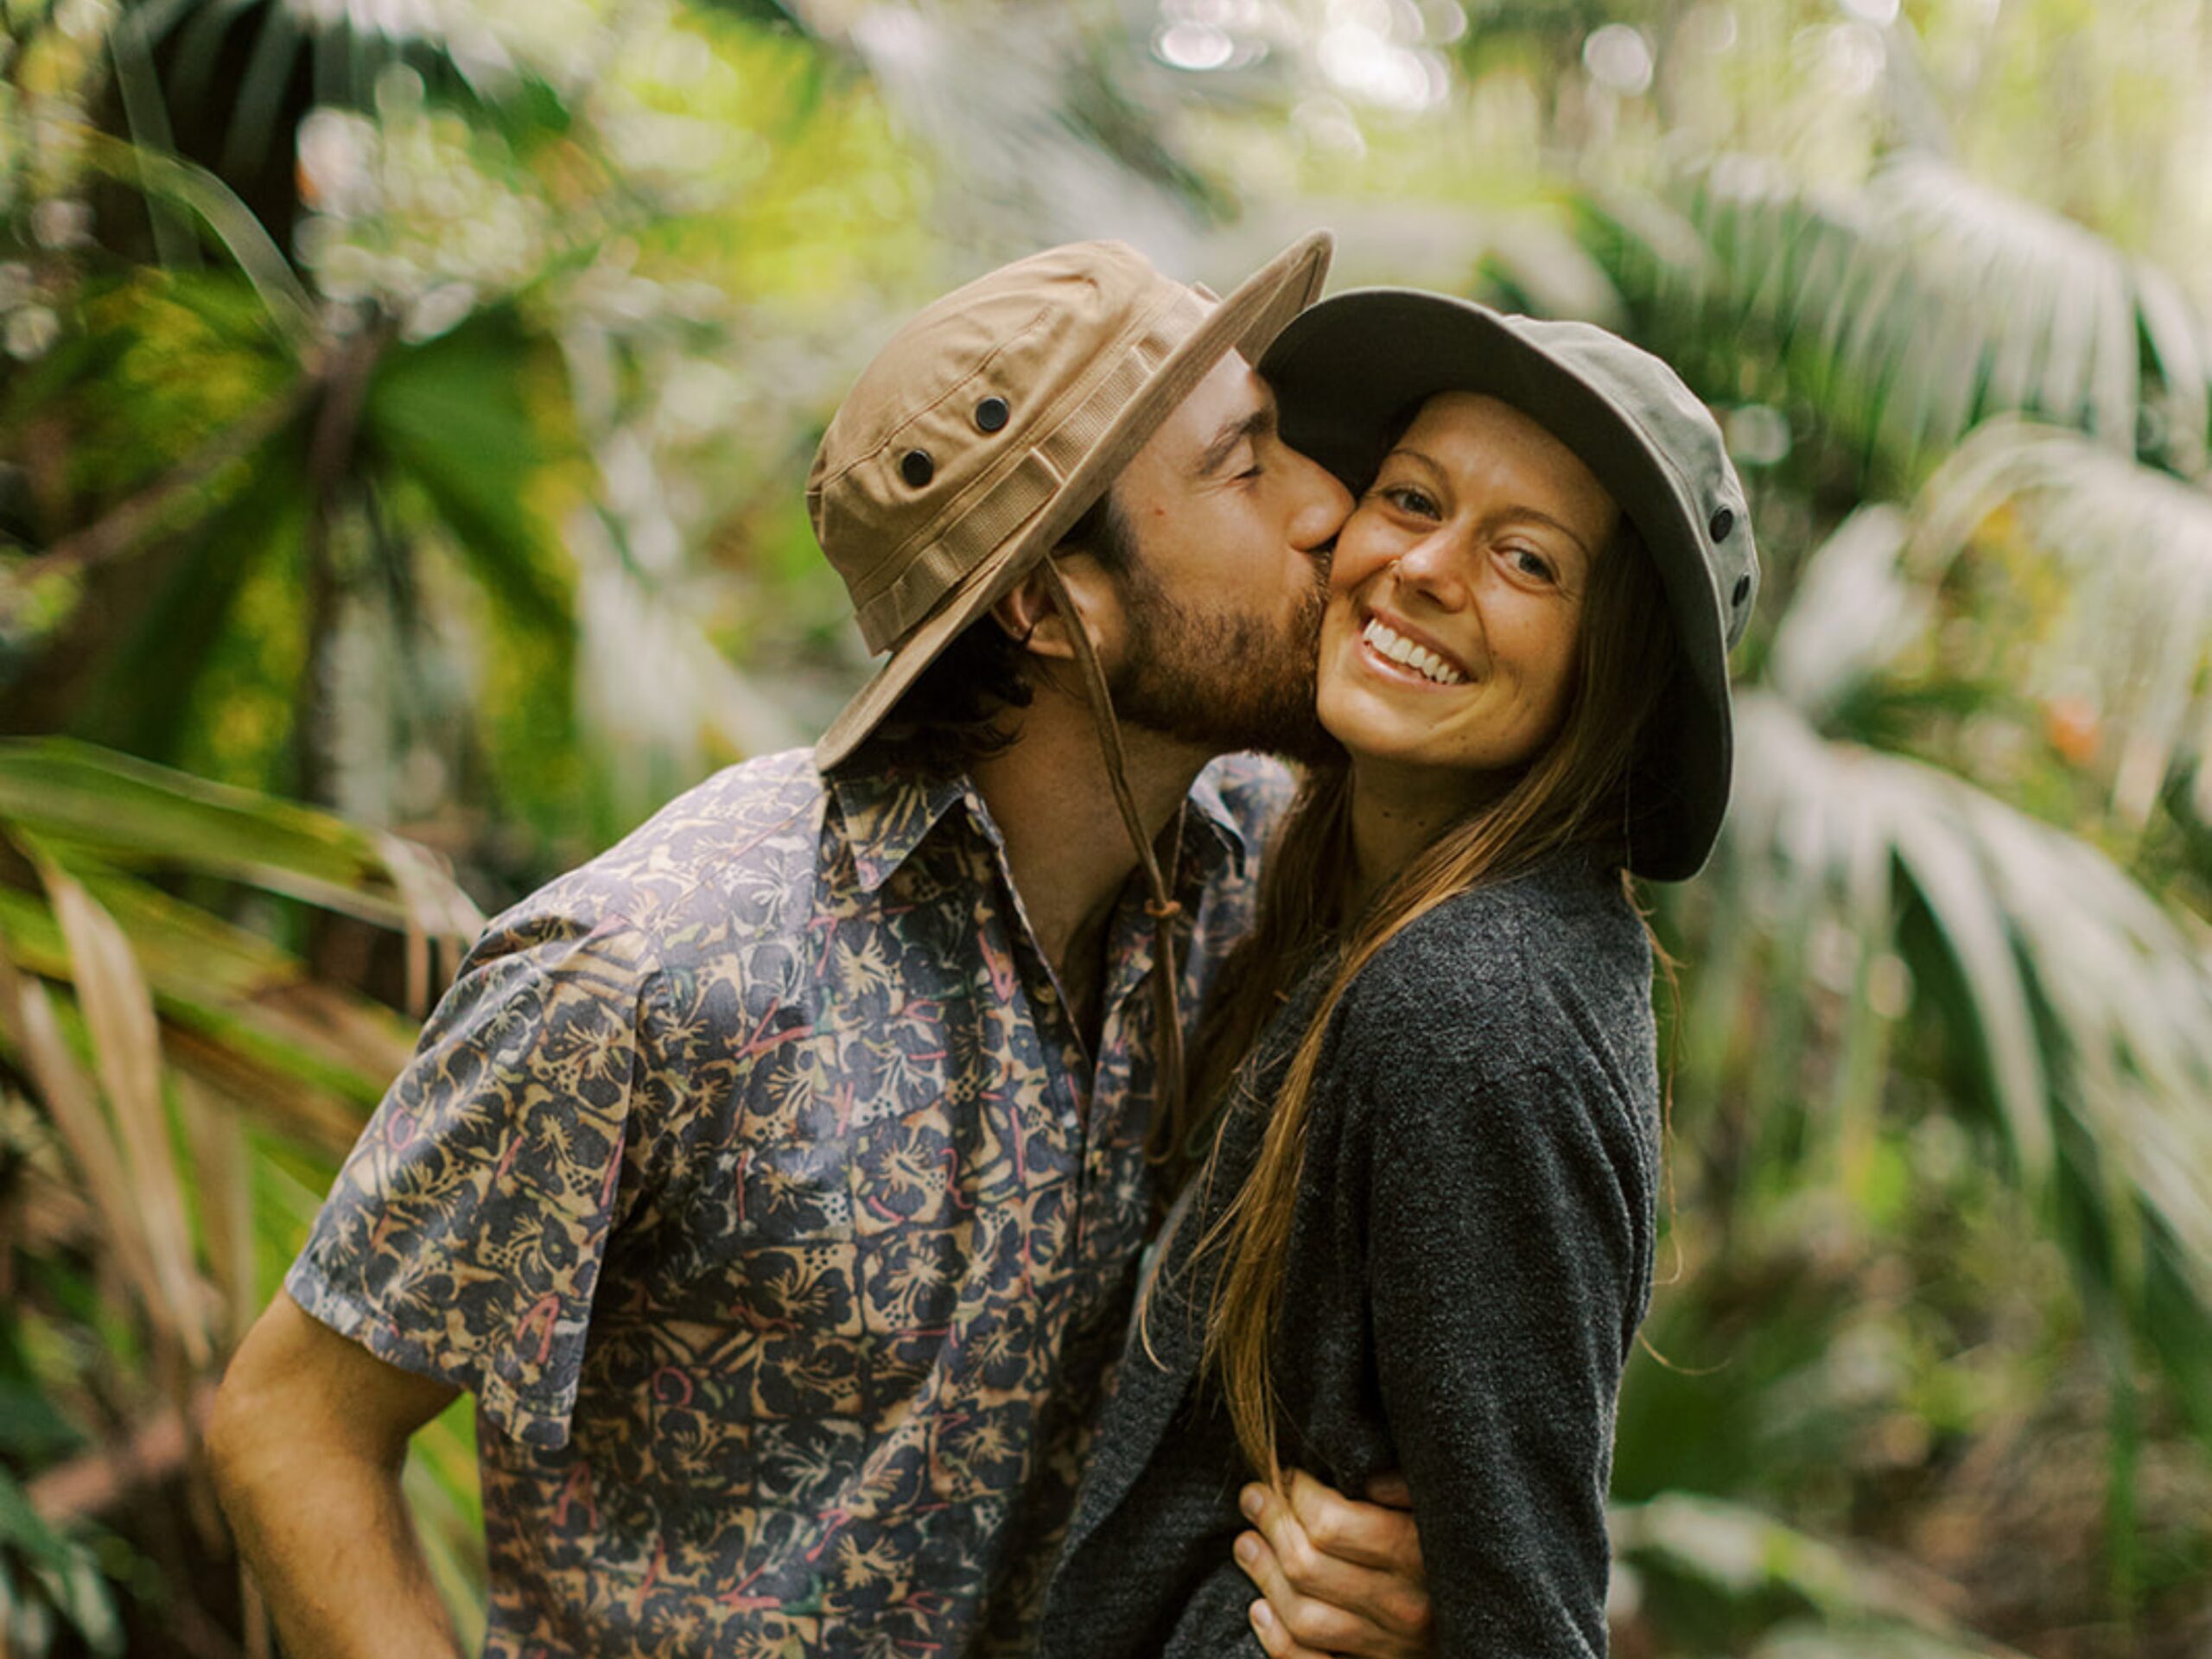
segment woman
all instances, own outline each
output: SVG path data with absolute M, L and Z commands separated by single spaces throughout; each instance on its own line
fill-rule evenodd
M 1742 492 L 1712 417 L 1662 362 L 1599 328 L 1510 318 L 1441 296 L 1376 290 L 1325 301 L 1294 321 L 1268 356 L 1286 437 L 1364 493 L 1338 541 L 1319 667 L 1318 710 L 1347 758 L 1310 779 L 1268 868 L 1258 932 L 1227 969 L 1201 1051 L 1197 1097 L 1219 1101 L 1218 1130 L 1169 1224 L 1046 1611 L 1044 1651 L 1068 1655 L 1254 1652 L 1249 1585 L 1231 1558 L 1242 1483 L 1300 1467 L 1348 1492 L 1398 1470 L 1412 1488 L 1441 1654 L 1602 1653 L 1608 1557 L 1603 1516 L 1618 1382 L 1649 1294 L 1661 1147 L 1649 943 L 1623 872 L 1680 880 L 1703 864 L 1726 804 L 1731 748 L 1726 656 L 1747 617 L 1757 574 Z

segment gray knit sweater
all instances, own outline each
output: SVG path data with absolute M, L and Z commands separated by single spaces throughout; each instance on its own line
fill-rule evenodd
M 1357 977 L 1332 1019 L 1309 1120 L 1275 1360 L 1287 1459 L 1350 1493 L 1384 1471 L 1402 1470 L 1413 1491 L 1441 1654 L 1532 1658 L 1603 1654 L 1609 1556 L 1604 1516 L 1618 1379 L 1649 1293 L 1658 1156 L 1658 1096 L 1647 938 L 1613 879 L 1571 856 L 1511 882 L 1459 896 L 1406 930 Z M 1245 1611 L 1255 1592 L 1230 1556 L 1245 1468 L 1216 1386 L 1197 1382 L 1204 1308 L 1216 1262 L 1192 1251 L 1256 1154 L 1262 1110 L 1233 1117 L 1217 1184 L 1169 1239 L 1148 1324 L 1158 1364 L 1131 1340 L 1046 1608 L 1041 1651 L 1048 1656 L 1261 1655 Z M 1271 1105 L 1289 1052 L 1319 1001 L 1314 975 L 1272 1025 L 1253 1059 L 1252 1096 Z

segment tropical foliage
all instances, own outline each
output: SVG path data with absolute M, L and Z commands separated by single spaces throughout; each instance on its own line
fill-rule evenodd
M 195 1402 L 288 1255 L 478 909 L 519 894 L 715 765 L 817 730 L 862 666 L 800 512 L 798 480 L 835 397 L 894 318 L 993 260 L 1071 235 L 1121 234 L 1217 287 L 1316 222 L 1338 230 L 1342 280 L 1420 283 L 1620 327 L 1671 357 L 1724 416 L 1769 571 L 1740 672 L 1739 798 L 1712 870 L 1656 899 L 1676 955 L 1670 1275 L 1625 1393 L 1617 1453 L 1617 1638 L 1624 1653 L 2182 1655 L 2212 1630 L 2212 383 L 2210 9 L 2200 0 L 1910 1 L 1096 0 L 1096 3 L 310 5 L 304 0 L 5 0 L 0 78 L 0 1649 L 240 1652 L 266 1642 L 190 1457 Z M 410 1484 L 455 1605 L 473 1605 L 474 1497 L 465 1413 L 420 1440 Z

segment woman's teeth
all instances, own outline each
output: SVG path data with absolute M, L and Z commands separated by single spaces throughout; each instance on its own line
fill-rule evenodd
M 1381 655 L 1402 665 L 1411 668 L 1435 683 L 1450 685 L 1466 683 L 1467 677 L 1430 651 L 1395 632 L 1378 620 L 1370 620 L 1362 635 L 1365 642 Z

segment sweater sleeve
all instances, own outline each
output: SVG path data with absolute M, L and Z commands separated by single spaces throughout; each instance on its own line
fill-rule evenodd
M 1605 1520 L 1616 1402 L 1625 1349 L 1648 1297 L 1652 1194 L 1647 1144 L 1570 1034 L 1559 1045 L 1514 1043 L 1520 1065 L 1490 1065 L 1466 1027 L 1439 1007 L 1415 1027 L 1364 1033 L 1348 1024 L 1343 1062 L 1361 1093 L 1370 1127 L 1366 1216 L 1372 1334 L 1382 1403 L 1414 1497 L 1442 1656 L 1603 1655 L 1610 1554 Z

